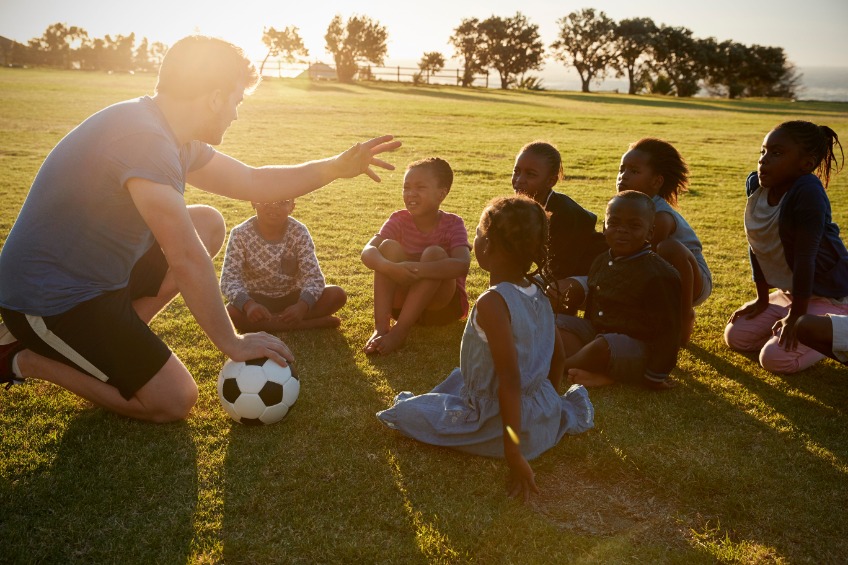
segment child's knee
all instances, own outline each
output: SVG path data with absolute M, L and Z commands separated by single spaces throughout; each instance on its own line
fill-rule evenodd
M 323 295 L 334 305 L 340 308 L 346 304 L 347 299 L 347 295 L 345 291 L 341 286 L 329 285 L 324 288 Z
M 422 262 L 429 261 L 436 261 L 448 258 L 448 254 L 444 249 L 438 246 L 429 246 L 422 252 L 421 259 Z
M 799 362 L 800 354 L 796 351 L 787 351 L 783 346 L 779 345 L 777 339 L 772 339 L 761 350 L 759 356 L 760 365 L 769 372 L 783 374 L 789 374 L 797 372 L 802 369 Z
M 406 255 L 400 243 L 395 240 L 389 239 L 385 239 L 379 244 L 378 248 L 383 257 L 394 262 L 399 262 L 406 259 Z
M 732 349 L 737 351 L 748 352 L 760 349 L 768 339 L 769 335 L 763 335 L 759 332 L 754 331 L 742 324 L 734 323 L 730 323 L 726 325 L 724 332 L 724 340 L 727 346 Z

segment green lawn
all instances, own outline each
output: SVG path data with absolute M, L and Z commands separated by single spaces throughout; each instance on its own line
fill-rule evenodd
M 713 100 L 550 92 L 518 92 L 374 83 L 357 86 L 269 79 L 245 102 L 221 149 L 249 164 L 293 163 L 337 153 L 357 141 L 383 133 L 396 134 L 405 145 L 388 159 L 399 167 L 378 185 L 365 178 L 338 182 L 299 200 L 295 216 L 310 227 L 327 280 L 349 291 L 341 328 L 284 335 L 298 358 L 303 385 L 299 401 L 283 423 L 260 429 L 233 424 L 219 405 L 214 383 L 224 358 L 205 337 L 179 299 L 153 325 L 193 372 L 200 386 L 200 399 L 187 422 L 159 426 L 134 422 L 99 410 L 51 385 L 35 380 L 0 393 L 0 562 L 241 563 L 295 562 L 672 563 L 750 562 L 835 563 L 848 560 L 848 371 L 829 360 L 793 377 L 767 374 L 752 357 L 728 351 L 721 338 L 725 320 L 738 305 L 753 297 L 742 220 L 745 174 L 754 169 L 762 137 L 781 120 L 800 118 L 828 124 L 848 141 L 848 104 Z M 463 216 L 471 233 L 489 198 L 511 192 L 510 175 L 515 152 L 526 142 L 543 138 L 556 144 L 563 154 L 567 178 L 558 188 L 600 215 L 612 192 L 619 159 L 628 143 L 648 134 L 670 140 L 690 162 L 692 191 L 681 199 L 681 211 L 700 235 L 716 282 L 712 298 L 700 308 L 692 343 L 679 355 L 675 390 L 660 394 L 622 386 L 590 392 L 597 411 L 594 431 L 568 439 L 532 463 L 542 492 L 526 505 L 505 498 L 505 464 L 415 443 L 383 427 L 374 416 L 399 391 L 427 392 L 458 364 L 461 322 L 442 328 L 416 328 L 405 348 L 388 358 L 368 359 L 359 351 L 371 331 L 371 275 L 359 260 L 359 250 L 392 211 L 401 207 L 400 188 L 404 165 L 415 158 L 439 154 L 451 163 L 457 176 L 444 208 Z M 39 165 L 54 144 L 81 120 L 107 104 L 152 91 L 155 77 L 0 69 L 0 241 L 6 236 Z M 186 199 L 219 207 L 231 227 L 251 215 L 250 206 L 189 189 Z M 848 229 L 848 174 L 836 176 L 830 191 L 836 221 Z M 474 263 L 467 283 L 472 300 L 486 287 L 486 274 Z

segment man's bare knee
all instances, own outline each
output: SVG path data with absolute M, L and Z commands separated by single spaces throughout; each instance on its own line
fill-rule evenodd
M 226 237 L 226 223 L 221 213 L 216 209 L 210 206 L 204 205 L 194 205 L 187 207 L 195 229 L 209 254 L 214 257 L 220 250 L 223 246 L 224 241 Z
M 149 420 L 162 423 L 182 420 L 186 418 L 197 401 L 198 397 L 198 388 L 193 378 L 186 368 L 176 356 L 172 355 L 160 371 L 136 393 L 136 398 L 146 409 Z

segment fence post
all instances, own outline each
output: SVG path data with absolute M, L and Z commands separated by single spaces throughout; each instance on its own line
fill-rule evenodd
M 400 67 L 398 64 L 397 69 L 397 82 L 399 83 L 401 82 L 400 77 Z

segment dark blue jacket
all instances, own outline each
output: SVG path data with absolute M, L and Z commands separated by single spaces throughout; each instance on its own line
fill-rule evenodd
M 840 298 L 848 296 L 848 251 L 839 235 L 839 228 L 832 220 L 830 201 L 819 178 L 811 173 L 798 178 L 780 202 L 779 218 L 779 236 L 784 249 L 785 258 L 793 274 L 792 295 L 802 298 L 808 298 L 813 295 L 831 298 Z M 764 275 L 750 246 L 749 253 L 755 281 L 765 281 Z M 757 173 L 749 174 L 746 183 L 746 192 L 749 197 L 759 187 Z

